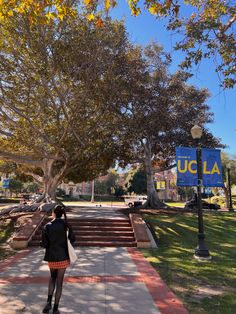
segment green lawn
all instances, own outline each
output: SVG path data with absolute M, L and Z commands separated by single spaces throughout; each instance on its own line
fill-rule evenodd
M 191 314 L 203 314 L 207 313 L 216 314 L 236 314 L 236 299 L 235 295 L 236 291 L 236 213 L 231 213 L 215 212 L 213 213 L 204 213 L 204 218 L 206 238 L 206 244 L 212 256 L 212 260 L 208 261 L 200 262 L 193 258 L 194 249 L 197 243 L 197 218 L 196 214 L 168 214 L 145 215 L 145 220 L 152 224 L 159 239 L 159 249 L 142 250 L 146 257 L 157 270 L 161 276 L 168 285 L 184 303 Z
M 167 206 L 176 207 L 182 207 L 183 208 L 186 202 L 165 202 L 165 204 L 169 205 Z

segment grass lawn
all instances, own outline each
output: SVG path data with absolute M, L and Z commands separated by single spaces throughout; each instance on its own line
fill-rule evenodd
M 236 314 L 236 308 L 236 213 L 222 212 L 215 212 L 213 213 L 204 213 L 204 219 L 206 239 L 206 244 L 212 256 L 212 260 L 201 262 L 193 258 L 194 250 L 197 243 L 197 215 L 192 213 L 178 214 L 167 214 L 145 215 L 145 220 L 152 224 L 159 239 L 159 245 L 158 249 L 141 249 L 148 260 L 157 270 L 163 279 L 177 296 L 183 301 L 190 314 L 203 314 L 207 313 L 216 314 Z
M 165 204 L 169 205 L 167 206 L 175 207 L 179 207 L 183 208 L 186 202 L 165 202 Z

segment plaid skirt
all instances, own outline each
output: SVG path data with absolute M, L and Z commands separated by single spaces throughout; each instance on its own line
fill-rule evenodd
M 68 260 L 52 262 L 48 262 L 48 264 L 49 268 L 54 269 L 62 269 L 66 268 L 70 265 L 70 261 L 68 258 Z

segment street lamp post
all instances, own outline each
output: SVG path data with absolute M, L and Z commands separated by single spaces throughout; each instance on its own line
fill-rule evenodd
M 94 194 L 95 182 L 96 181 L 92 180 L 91 185 L 91 203 L 94 203 Z
M 228 185 L 227 183 L 228 188 L 229 202 L 229 211 L 233 211 L 232 200 L 231 188 L 231 184 L 230 169 L 230 165 L 227 165 L 227 179 Z
M 197 197 L 198 219 L 198 246 L 196 247 L 194 257 L 198 259 L 207 260 L 211 259 L 210 253 L 205 244 L 204 224 L 203 220 L 202 203 L 201 189 L 202 187 L 202 153 L 201 149 L 200 144 L 199 142 L 202 136 L 202 128 L 196 125 L 191 128 L 191 134 L 197 145 L 196 149 L 197 169 L 198 180 L 197 189 Z

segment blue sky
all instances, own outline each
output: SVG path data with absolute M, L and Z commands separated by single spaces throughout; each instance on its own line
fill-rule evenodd
M 220 83 L 214 68 L 215 66 L 213 60 L 203 60 L 200 65 L 192 70 L 193 76 L 188 82 L 201 88 L 208 88 L 211 95 L 207 102 L 210 107 L 210 109 L 214 114 L 214 123 L 208 125 L 209 128 L 214 135 L 215 136 L 221 138 L 223 143 L 228 146 L 225 150 L 228 154 L 236 155 L 236 88 L 224 91 L 219 87 Z M 173 60 L 173 64 L 171 68 L 171 72 L 177 70 L 178 63 L 182 61 L 184 57 L 183 53 L 174 51 L 173 47 L 177 38 L 175 34 L 166 31 L 163 20 L 158 20 L 153 16 L 147 12 L 142 12 L 142 14 L 137 17 L 131 16 L 127 3 L 123 0 L 121 0 L 117 9 L 113 9 L 112 16 L 121 19 L 125 19 L 125 23 L 131 41 L 136 44 L 146 45 L 152 41 L 156 41 L 162 45 L 166 52 L 170 52 Z

